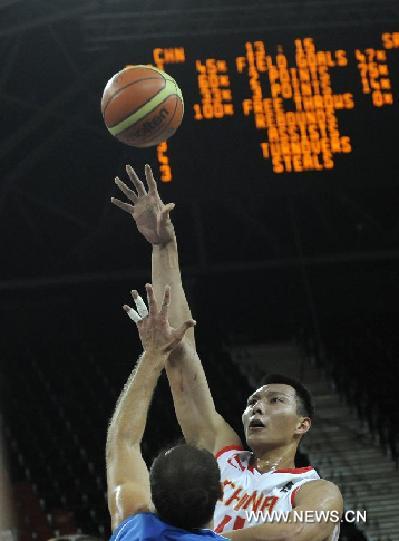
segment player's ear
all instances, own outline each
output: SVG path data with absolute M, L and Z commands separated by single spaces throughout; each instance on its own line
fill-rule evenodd
M 303 435 L 310 430 L 311 426 L 311 419 L 308 417 L 299 417 L 297 425 L 295 432 L 295 434 L 302 435 Z

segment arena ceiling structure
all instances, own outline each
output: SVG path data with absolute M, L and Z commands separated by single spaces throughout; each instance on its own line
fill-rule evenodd
M 124 175 L 124 165 L 131 162 L 141 174 L 147 161 L 157 170 L 156 151 L 132 149 L 115 142 L 105 128 L 100 111 L 100 98 L 107 79 L 127 63 L 151 62 L 153 47 L 171 47 L 194 41 L 196 49 L 215 40 L 217 51 L 246 40 L 273 37 L 273 45 L 312 33 L 332 39 L 344 35 L 369 36 L 375 30 L 375 48 L 381 32 L 399 31 L 399 5 L 396 0 L 370 1 L 366 0 L 240 1 L 126 1 L 4 0 L 0 2 L 0 45 L 2 53 L 0 81 L 3 127 L 0 137 L 0 218 L 2 237 L 0 290 L 5 294 L 73 284 L 105 284 L 148 276 L 149 251 L 127 218 L 109 203 L 110 196 L 118 194 L 112 178 Z M 389 110 L 371 112 L 350 129 L 377 144 L 387 127 L 386 156 L 378 148 L 372 161 L 367 144 L 358 160 L 339 164 L 337 176 L 331 171 L 322 174 L 284 175 L 270 184 L 258 182 L 259 170 L 247 148 L 222 139 L 201 150 L 195 136 L 185 127 L 173 137 L 188 142 L 174 181 L 159 188 L 164 201 L 176 201 L 175 222 L 183 252 L 181 257 L 186 276 L 217 276 L 230 272 L 296 269 L 305 276 L 308 269 L 328 266 L 334 274 L 344 265 L 361 264 L 369 269 L 385 267 L 395 276 L 399 257 L 399 194 L 397 138 L 399 84 L 392 68 L 393 104 Z M 270 162 L 264 162 L 264 177 L 274 176 Z M 230 146 L 230 154 L 211 154 L 225 145 Z M 378 115 L 385 121 L 373 124 Z M 227 164 L 235 157 L 232 169 Z

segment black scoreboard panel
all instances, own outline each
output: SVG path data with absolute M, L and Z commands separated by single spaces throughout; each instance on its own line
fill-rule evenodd
M 182 89 L 185 102 L 185 113 L 182 125 L 174 136 L 148 153 L 152 163 L 155 150 L 161 182 L 184 185 L 190 177 L 199 181 L 199 190 L 209 190 L 219 185 L 229 189 L 229 182 L 240 177 L 244 185 L 262 186 L 273 190 L 294 189 L 304 183 L 337 182 L 347 185 L 362 183 L 376 184 L 396 181 L 399 158 L 398 132 L 399 120 L 399 29 L 357 28 L 311 32 L 275 31 L 262 35 L 211 36 L 200 38 L 181 38 L 151 41 L 149 45 L 139 44 L 132 55 L 125 47 L 124 55 L 127 64 L 153 64 L 172 75 Z M 135 162 L 147 156 L 148 151 L 134 151 Z
M 134 251 L 127 262 L 124 257 L 135 237 L 130 221 L 109 203 L 110 196 L 120 195 L 112 180 L 117 174 L 125 179 L 124 164 L 131 163 L 142 177 L 145 162 L 151 164 L 162 185 L 160 192 L 165 201 L 177 203 L 173 216 L 180 239 L 187 231 L 185 246 L 193 246 L 194 212 L 198 212 L 209 260 L 222 265 L 225 260 L 256 261 L 261 257 L 295 258 L 290 208 L 293 199 L 305 255 L 395 249 L 399 201 L 398 179 L 399 163 L 399 27 L 355 28 L 288 30 L 189 37 L 160 37 L 114 44 L 105 51 L 76 52 L 79 42 L 69 44 L 81 67 L 76 79 L 57 51 L 52 50 L 41 31 L 21 43 L 20 55 L 25 59 L 23 71 L 11 71 L 4 95 L 3 191 L 17 185 L 20 195 L 8 197 L 1 226 L 16 233 L 7 239 L 3 253 L 3 276 L 10 278 L 107 269 L 122 269 L 146 260 Z M 173 137 L 157 147 L 142 150 L 121 144 L 107 132 L 100 110 L 100 101 L 106 81 L 127 64 L 150 64 L 159 66 L 175 78 L 183 92 L 186 107 L 183 122 Z M 184 266 L 195 266 L 198 247 L 184 249 Z M 22 213 L 24 203 L 33 214 L 39 234 Z M 137 250 L 147 248 L 137 236 Z

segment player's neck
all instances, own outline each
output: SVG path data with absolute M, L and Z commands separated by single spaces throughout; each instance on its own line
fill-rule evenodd
M 296 445 L 294 444 L 276 447 L 272 447 L 267 449 L 254 449 L 253 462 L 252 464 L 259 472 L 264 473 L 277 470 L 290 468 L 294 468 L 295 464 L 294 460 L 296 451 Z

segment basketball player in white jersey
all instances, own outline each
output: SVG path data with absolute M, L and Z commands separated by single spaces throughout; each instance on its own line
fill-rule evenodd
M 294 457 L 301 439 L 311 427 L 311 407 L 309 395 L 298 382 L 279 377 L 265 382 L 249 399 L 242 416 L 246 441 L 252 452 L 245 451 L 239 437 L 216 410 L 201 363 L 196 352 L 194 330 L 189 328 L 183 341 L 170 356 L 166 364 L 166 370 L 173 396 L 176 414 L 187 443 L 193 444 L 213 452 L 217 458 L 224 486 L 224 499 L 217 504 L 214 517 L 214 530 L 235 541 L 335 541 L 338 537 L 343 504 L 339 488 L 329 481 L 321 480 L 313 468 L 295 468 Z M 176 239 L 169 212 L 174 208 L 173 204 L 164 205 L 158 194 L 156 183 L 149 165 L 145 169 L 148 190 L 131 167 L 127 165 L 127 172 L 136 190 L 132 190 L 116 177 L 115 182 L 128 199 L 128 204 L 111 197 L 112 202 L 133 217 L 138 229 L 152 245 L 152 281 L 157 300 L 161 298 L 166 283 L 171 286 L 173 300 L 169 314 L 171 325 L 176 327 L 192 317 L 183 288 L 179 269 Z M 278 511 L 286 511 L 289 515 L 277 517 Z M 269 516 L 256 515 L 257 512 L 270 513 Z M 320 512 L 331 513 L 321 518 Z

